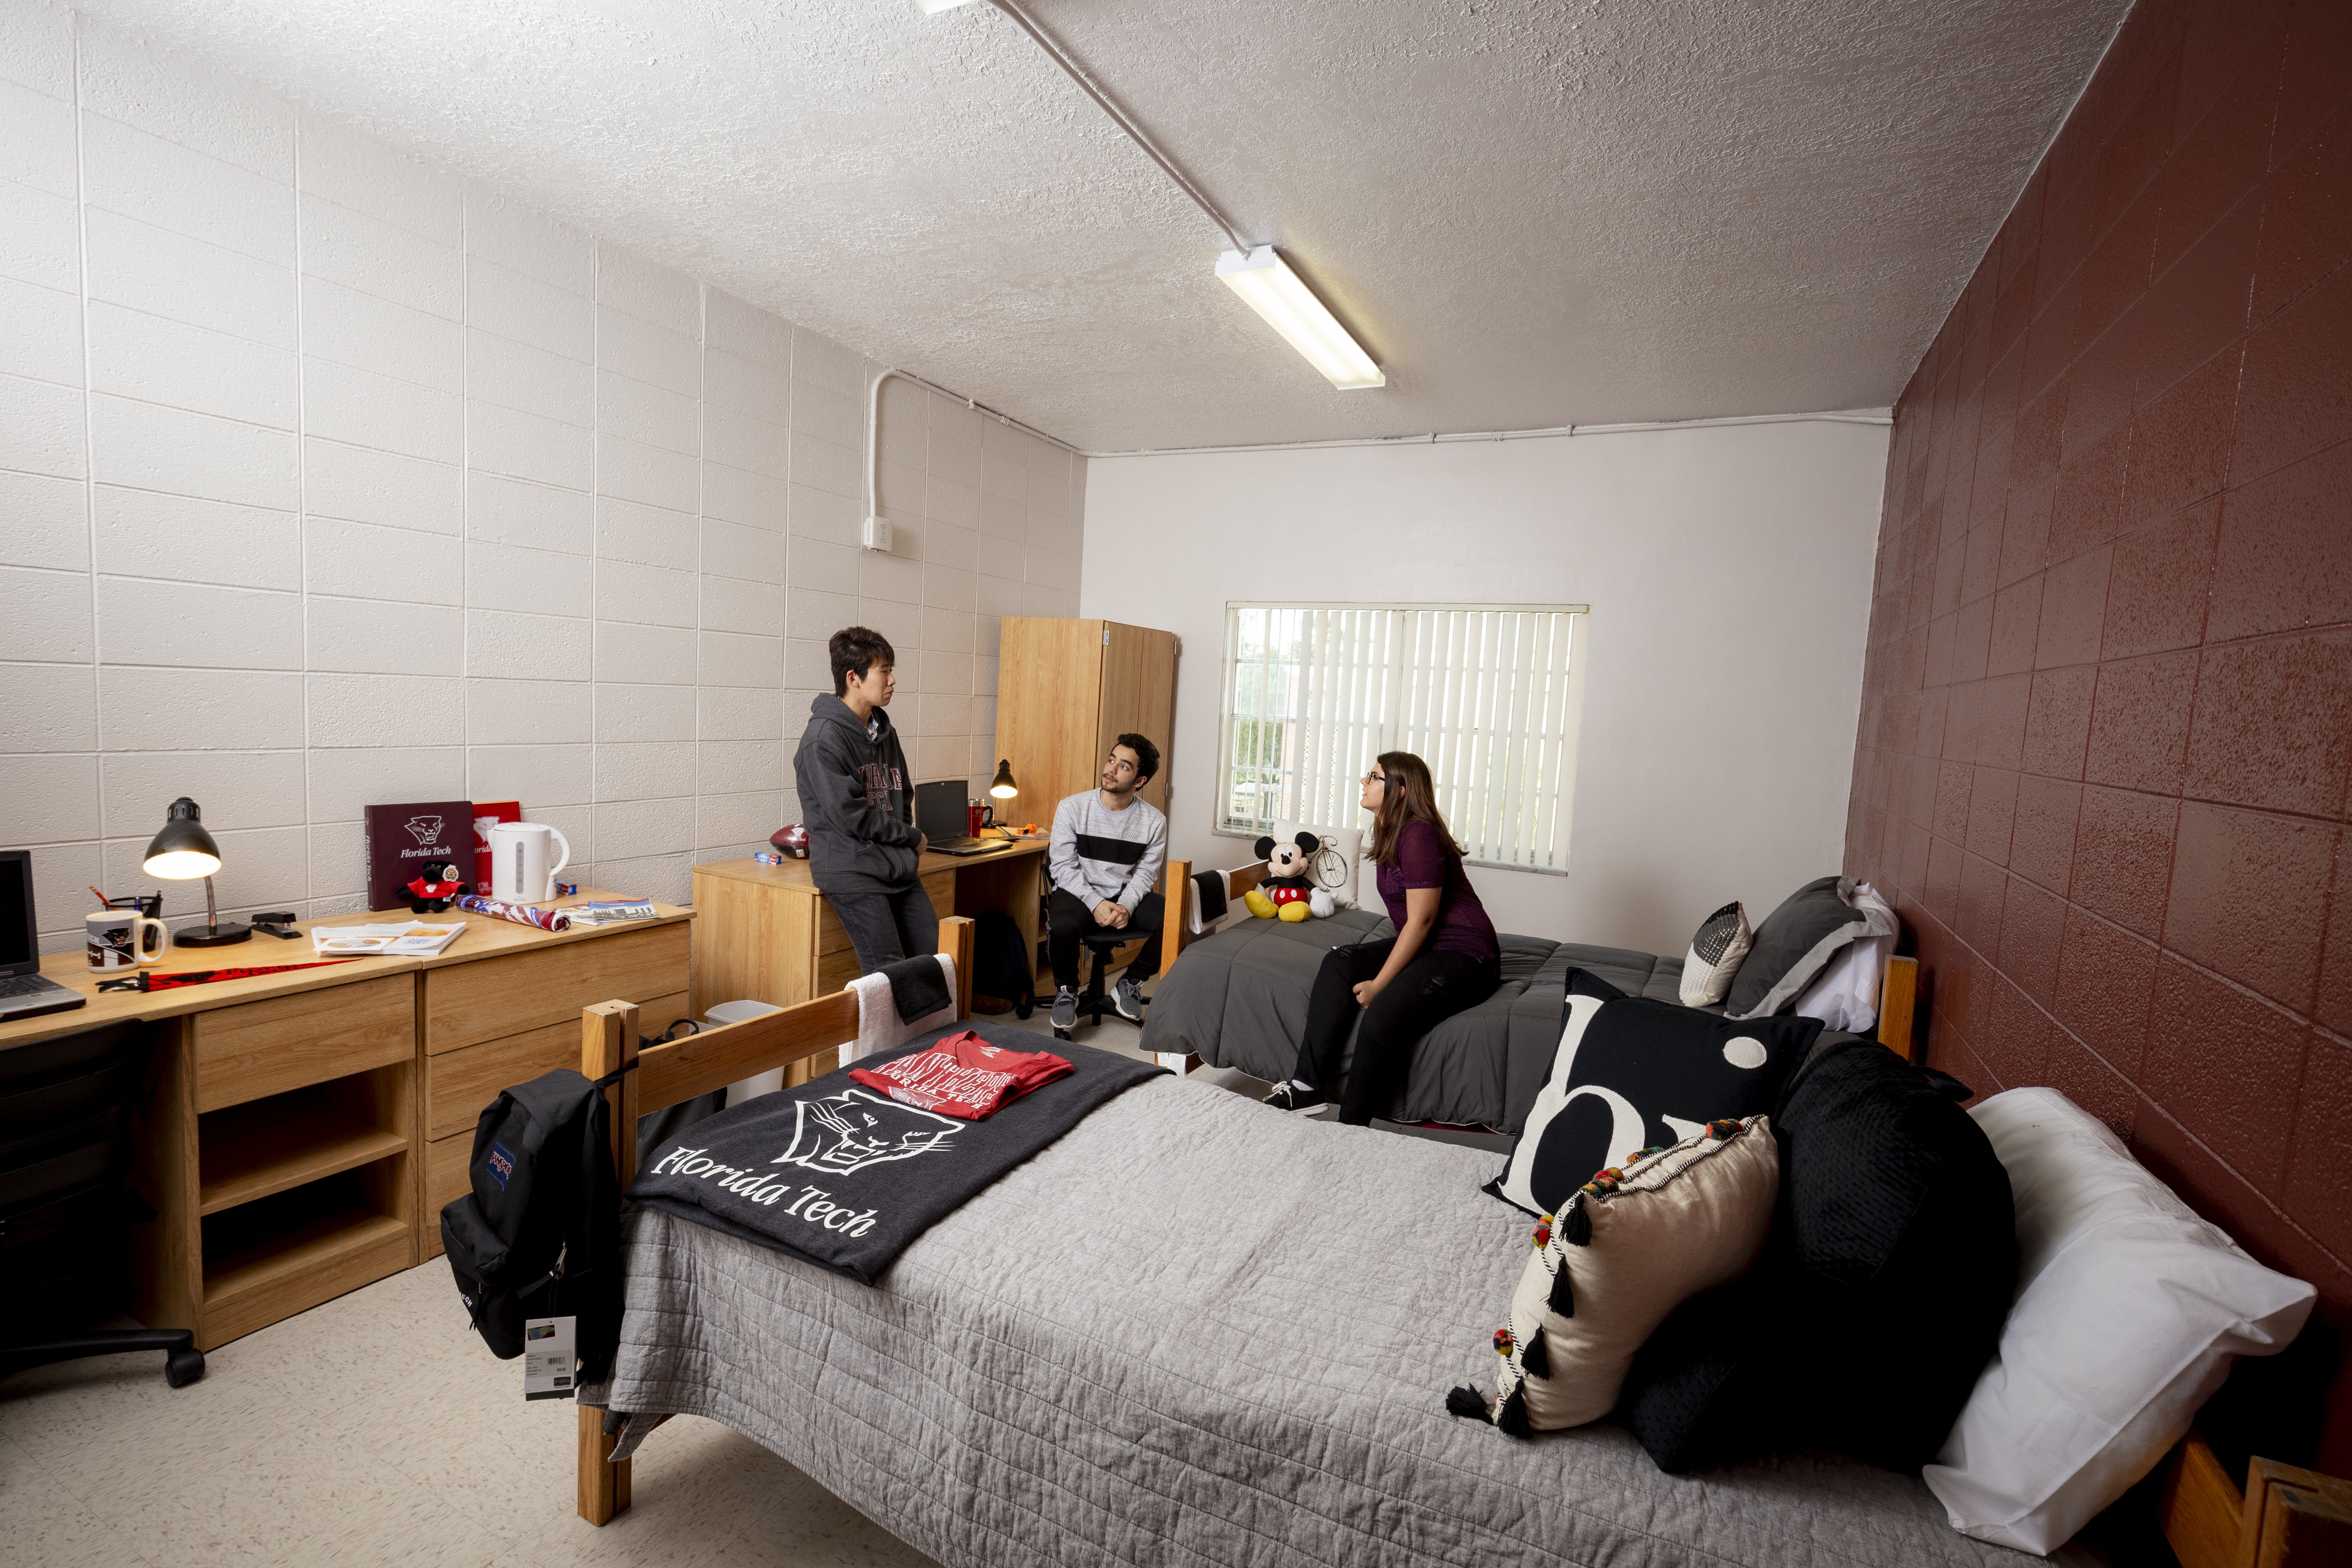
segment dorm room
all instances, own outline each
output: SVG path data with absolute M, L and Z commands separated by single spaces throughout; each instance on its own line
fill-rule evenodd
M 557 1563 L 1998 1564 L 2302 1568 L 2352 1560 L 2352 30 L 2327 0 L 1874 0 L 1843 8 L 1190 0 L 1141 9 L 1043 0 L 377 8 L 0 0 L 0 1540 L 27 1563 Z M 1444 979 L 1481 997 L 1360 1056 L 1354 1020 L 1469 907 Z M 1443 812 L 1399 807 L 1402 755 Z

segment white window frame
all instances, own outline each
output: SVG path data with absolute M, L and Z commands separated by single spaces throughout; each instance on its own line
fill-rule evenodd
M 1582 605 L 1357 603 L 1251 600 L 1227 601 L 1215 792 L 1210 829 L 1216 836 L 1255 839 L 1276 819 L 1330 828 L 1363 825 L 1356 781 L 1379 753 L 1413 751 L 1430 763 L 1440 809 L 1473 864 L 1551 875 L 1567 874 L 1590 608 Z M 1243 616 L 1250 612 L 1303 612 L 1321 654 L 1296 661 L 1258 658 L 1260 700 L 1255 711 L 1237 711 Z M 1235 780 L 1236 723 L 1268 721 L 1265 675 L 1278 668 L 1295 686 L 1284 706 L 1316 710 L 1305 718 L 1286 714 L 1297 753 L 1255 780 Z M 1229 813 L 1237 783 L 1276 783 L 1275 805 L 1248 825 Z M 1505 759 L 1491 754 L 1496 701 L 1504 700 Z M 1502 616 L 1565 616 L 1565 627 L 1506 624 Z M 1530 743 L 1540 749 L 1533 763 L 1521 766 Z M 1514 770 L 1533 790 L 1511 784 Z M 1366 686 L 1381 681 L 1377 698 Z

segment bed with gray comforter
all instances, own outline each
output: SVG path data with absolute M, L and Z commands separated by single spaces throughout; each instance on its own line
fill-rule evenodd
M 1477 1190 L 1495 1160 L 1475 1151 L 1285 1116 L 1205 1085 L 1165 1079 L 1131 1089 L 923 1235 L 870 1287 L 658 1212 L 635 1215 L 625 1254 L 627 1310 L 614 1381 L 586 1402 L 710 1416 L 761 1442 L 914 1547 L 953 1568 L 1113 1563 L 1211 1568 L 1526 1563 L 1677 1568 L 1686 1565 L 2013 1564 L 2040 1561 L 1957 1534 L 1917 1479 L 1836 1458 L 1798 1457 L 1691 1478 L 1661 1474 L 1624 1430 L 1605 1425 L 1521 1441 L 1444 1412 L 1447 1387 L 1494 1376 L 1489 1342 L 1527 1256 L 1528 1220 Z
M 1676 1001 L 1683 959 L 1505 933 L 1500 939 L 1503 983 L 1492 998 L 1433 1028 L 1415 1050 L 1392 1120 L 1482 1125 L 1517 1135 L 1546 1079 L 1560 1032 L 1566 975 L 1572 967 L 1587 969 L 1629 994 Z M 1314 977 L 1325 952 L 1332 946 L 1387 938 L 1395 929 L 1386 918 L 1364 910 L 1340 910 L 1328 918 L 1295 922 L 1249 918 L 1186 947 L 1151 997 L 1142 1034 L 1145 1050 L 1197 1055 L 1208 1065 L 1235 1068 L 1269 1082 L 1287 1079 L 1294 1069 Z

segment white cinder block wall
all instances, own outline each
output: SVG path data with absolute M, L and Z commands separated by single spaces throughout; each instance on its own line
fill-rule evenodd
M 853 620 L 880 628 L 898 648 L 898 721 L 918 777 L 985 775 L 992 764 L 998 616 L 1076 614 L 1084 461 L 947 399 L 893 380 L 883 395 L 881 503 L 898 535 L 887 557 L 858 551 L 865 385 L 879 366 L 740 300 L 60 7 L 0 0 L 0 846 L 32 847 L 45 950 L 75 942 L 92 882 L 117 895 L 143 888 L 137 862 L 174 795 L 194 795 L 223 845 L 223 906 L 332 913 L 362 907 L 363 805 L 412 799 L 512 799 L 568 834 L 583 881 L 682 901 L 692 862 L 745 854 L 795 814 L 789 763 L 813 691 L 831 687 L 823 639 Z M 164 885 L 167 919 L 202 911 L 200 884 Z

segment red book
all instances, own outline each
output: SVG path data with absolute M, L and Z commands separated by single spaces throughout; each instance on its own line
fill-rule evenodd
M 520 822 L 523 816 L 518 801 L 477 803 L 473 805 L 476 858 L 474 863 L 475 892 L 487 896 L 493 883 L 493 857 L 488 834 L 491 827 L 499 824 Z
M 459 878 L 467 879 L 475 864 L 473 819 L 475 807 L 468 800 L 369 805 L 364 808 L 367 874 L 365 891 L 370 910 L 399 910 L 412 901 L 406 884 L 419 877 L 427 862 L 444 862 L 457 867 Z

